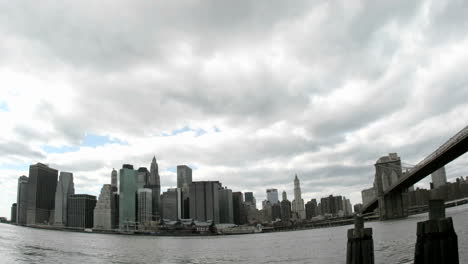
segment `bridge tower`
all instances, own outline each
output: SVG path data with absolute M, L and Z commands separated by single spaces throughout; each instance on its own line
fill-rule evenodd
M 408 200 L 407 191 L 401 192 L 394 192 L 385 194 L 393 185 L 398 183 L 399 179 L 403 176 L 401 161 L 397 154 L 398 153 L 391 153 L 387 156 L 384 156 L 377 160 L 375 167 L 375 185 L 379 208 L 380 220 L 384 220 L 407 217 L 408 215 Z

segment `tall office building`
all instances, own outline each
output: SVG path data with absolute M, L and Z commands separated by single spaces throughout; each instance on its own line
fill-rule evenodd
M 291 218 L 291 202 L 287 199 L 287 195 L 285 191 L 284 190 L 282 194 L 281 209 L 281 220 L 284 221 L 289 221 Z
M 169 188 L 168 190 L 161 195 L 161 199 L 162 211 L 161 209 L 162 218 L 165 219 L 174 221 L 182 218 L 182 197 L 181 188 Z
M 189 191 L 189 187 L 192 182 L 192 169 L 189 167 L 185 165 L 178 165 L 177 168 L 177 188 L 181 188 L 182 190 L 182 192 L 184 192 L 188 193 Z
M 137 214 L 136 205 L 136 197 L 137 187 L 136 176 L 136 172 L 133 168 L 133 166 L 128 164 L 124 164 L 119 174 L 119 221 L 119 225 L 121 229 L 134 228 L 136 227 L 136 212 Z
M 267 189 L 266 191 L 267 195 L 267 199 L 271 205 L 274 204 L 278 203 L 279 202 L 278 197 L 278 193 L 277 189 Z
M 147 185 L 144 187 L 152 190 L 152 202 L 153 220 L 157 220 L 156 219 L 160 214 L 161 209 L 160 198 L 161 193 L 160 180 L 159 169 L 155 156 L 154 156 L 151 163 L 150 168 L 149 176 Z
M 317 203 L 316 199 L 312 199 L 306 203 L 305 207 L 306 215 L 306 219 L 308 219 L 309 220 L 318 215 L 317 206 L 318 206 Z
M 219 224 L 219 202 L 218 191 L 221 187 L 221 184 L 217 181 L 199 181 L 197 182 L 192 182 L 189 186 L 190 215 L 190 218 L 201 221 L 205 221 L 212 220 L 215 224 Z
M 116 210 L 115 202 L 115 198 L 113 190 L 115 187 L 111 184 L 104 184 L 101 190 L 98 201 L 97 200 L 96 206 L 94 210 L 94 218 L 93 220 L 94 224 L 94 228 L 97 229 L 110 230 L 116 227 L 115 218 Z
M 253 197 L 253 192 L 245 192 L 244 194 L 245 200 L 245 204 L 249 207 L 255 209 L 256 209 L 256 200 L 254 196 Z
M 96 196 L 89 195 L 85 194 L 73 194 L 68 197 L 67 220 L 67 226 L 77 228 L 93 228 L 93 215 L 94 209 L 96 205 Z
M 143 188 L 148 185 L 149 181 L 149 171 L 144 167 L 140 167 L 137 171 L 137 187 L 138 189 Z
M 431 175 L 433 186 L 434 189 L 439 188 L 439 187 L 447 184 L 447 179 L 446 174 L 445 167 L 443 166 L 431 174 Z
M 67 219 L 67 202 L 68 196 L 74 194 L 74 189 L 73 174 L 68 172 L 60 172 L 59 179 L 56 190 L 55 197 L 55 211 L 54 216 L 55 220 L 54 224 L 57 225 L 62 226 L 66 225 Z
M 330 196 L 323 198 L 321 198 L 320 207 L 320 211 L 322 215 L 329 214 L 334 215 L 338 215 L 338 211 L 343 210 L 343 207 L 342 196 L 336 196 L 330 195 Z
M 270 220 L 274 221 L 279 220 L 282 218 L 281 213 L 281 205 L 280 203 L 276 203 L 271 206 L 271 211 L 272 219 Z
M 55 197 L 58 175 L 58 171 L 42 163 L 38 163 L 29 167 L 29 177 L 27 195 L 27 224 L 42 224 L 50 222 L 51 211 L 53 211 L 55 206 Z
M 294 199 L 292 203 L 292 212 L 296 214 L 299 219 L 305 219 L 305 214 L 304 201 L 301 196 L 301 193 L 300 182 L 297 176 L 298 175 L 295 175 L 294 184 Z
M 16 223 L 17 221 L 17 203 L 13 203 L 11 207 L 11 213 L 10 222 L 12 223 Z
M 232 190 L 228 189 L 226 187 L 219 190 L 219 215 L 220 223 L 234 223 L 233 212 L 233 199 Z
M 238 225 L 242 225 L 246 223 L 246 217 L 247 217 L 246 213 L 246 209 L 244 205 L 243 195 L 242 192 L 233 192 L 232 194 L 233 208 L 233 218 L 234 224 Z
M 342 209 L 344 216 L 351 216 L 352 214 L 352 207 L 351 203 L 349 199 L 346 199 L 346 197 L 343 197 L 342 204 L 343 202 Z
M 116 192 L 118 189 L 118 174 L 116 170 L 114 168 L 111 173 L 111 186 L 112 192 Z
M 27 224 L 27 211 L 28 197 L 27 193 L 28 189 L 28 182 L 29 178 L 25 176 L 21 176 L 18 180 L 17 197 L 17 222 L 15 222 L 19 225 L 23 225 Z
M 140 228 L 147 224 L 151 222 L 153 218 L 152 211 L 153 213 L 152 206 L 152 190 L 147 188 L 139 188 L 137 192 L 138 201 L 138 218 L 137 220 L 139 224 Z
M 185 165 L 178 165 L 177 168 L 177 187 L 182 189 L 182 217 L 185 218 L 189 218 L 190 216 L 189 190 L 189 187 L 192 182 L 192 169 L 189 167 Z

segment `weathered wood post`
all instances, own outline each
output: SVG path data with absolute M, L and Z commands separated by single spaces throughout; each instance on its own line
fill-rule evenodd
M 346 264 L 374 264 L 374 253 L 372 233 L 372 228 L 364 228 L 364 220 L 362 216 L 355 216 L 354 223 L 356 228 L 352 229 L 349 229 L 347 235 L 348 239 L 347 246 L 347 255 Z
M 429 220 L 417 223 L 417 240 L 415 248 L 415 255 L 414 264 L 459 264 L 458 245 L 457 236 L 453 227 L 452 217 L 445 218 L 445 205 L 443 200 L 429 200 Z

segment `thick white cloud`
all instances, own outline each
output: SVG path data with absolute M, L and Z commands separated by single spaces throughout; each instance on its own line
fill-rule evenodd
M 468 41 L 465 16 L 468 5 L 462 1 L 393 1 L 389 3 L 370 1 L 309 1 L 290 3 L 279 1 L 188 1 L 176 2 L 121 1 L 64 3 L 53 1 L 0 2 L 0 124 L 0 187 L 9 191 L 0 193 L 0 215 L 9 215 L 9 207 L 15 200 L 16 179 L 27 172 L 27 164 L 44 161 L 61 170 L 74 172 L 77 192 L 98 194 L 101 184 L 108 182 L 111 169 L 129 163 L 139 166 L 149 166 L 152 156 L 156 155 L 160 164 L 163 188 L 175 186 L 175 165 L 188 164 L 194 168 L 194 179 L 218 180 L 236 191 L 254 191 L 258 202 L 265 198 L 265 188 L 275 187 L 292 195 L 294 173 L 298 173 L 303 185 L 304 199 L 317 198 L 330 194 L 341 194 L 351 198 L 353 203 L 360 202 L 360 190 L 372 185 L 374 161 L 389 152 L 398 152 L 405 162 L 415 164 L 466 125 L 468 110 L 468 79 L 464 71 L 468 65 Z M 466 154 L 447 166 L 449 178 L 468 174 Z M 85 135 L 107 136 L 126 144 L 113 143 L 97 146 L 83 146 Z M 47 152 L 44 146 L 62 149 L 65 153 Z M 186 131 L 171 135 L 174 130 Z

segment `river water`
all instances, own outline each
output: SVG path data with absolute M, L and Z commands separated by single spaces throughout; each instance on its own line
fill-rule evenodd
M 346 231 L 352 226 L 346 226 L 309 230 L 260 234 L 207 237 L 162 237 L 95 234 L 43 230 L 0 224 L 0 263 L 185 263 L 301 263 L 345 263 L 346 249 Z M 376 263 L 412 263 L 416 238 L 416 222 L 427 220 L 427 213 L 413 216 L 402 220 L 366 223 L 366 227 L 373 227 Z M 452 216 L 459 243 L 460 263 L 468 263 L 468 205 L 447 209 L 447 216 Z

